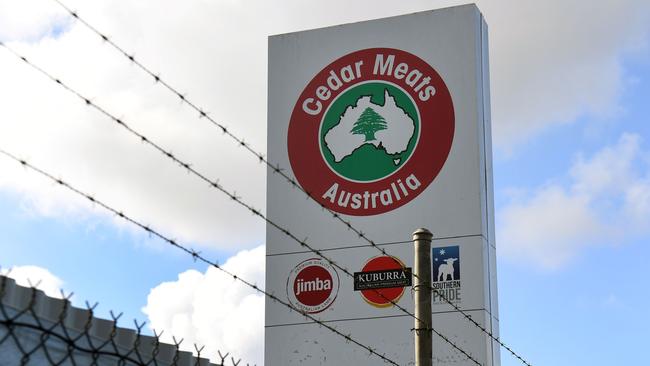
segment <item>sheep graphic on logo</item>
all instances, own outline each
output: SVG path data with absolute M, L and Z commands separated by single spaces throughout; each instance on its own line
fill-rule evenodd
M 449 259 L 445 259 L 445 263 L 440 265 L 438 271 L 439 275 L 438 277 L 438 281 L 443 281 L 447 280 L 449 276 L 451 276 L 451 280 L 455 280 L 453 263 L 459 259 L 455 258 L 447 258 Z
M 460 280 L 460 263 L 459 246 L 449 246 L 447 247 L 433 248 L 432 251 L 434 276 L 433 277 L 435 282 L 452 281 Z

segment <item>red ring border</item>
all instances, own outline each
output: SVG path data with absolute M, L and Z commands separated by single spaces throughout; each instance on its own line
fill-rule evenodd
M 446 162 L 452 146 L 455 129 L 454 111 L 452 99 L 446 84 L 437 72 L 422 59 L 405 51 L 389 48 L 371 48 L 353 52 L 339 58 L 322 69 L 304 89 L 294 107 L 289 124 L 287 143 L 290 164 L 299 183 L 310 196 L 329 209 L 340 213 L 357 216 L 375 215 L 391 211 L 411 201 L 426 189 L 437 176 Z M 406 164 L 393 174 L 377 181 L 368 183 L 350 181 L 333 172 L 321 155 L 319 141 L 319 132 L 323 117 L 330 103 L 341 93 L 359 83 L 376 80 L 391 82 L 399 86 L 413 98 L 420 113 L 420 136 L 418 144 Z M 415 192 L 411 191 L 407 197 L 403 197 L 389 206 L 379 204 L 375 207 L 352 209 L 349 205 L 343 208 L 321 197 L 334 183 L 339 183 L 339 191 L 343 190 L 351 193 L 378 192 L 390 188 L 390 183 L 400 179 L 405 184 L 406 178 L 413 173 L 422 185 Z M 425 102 L 421 101 L 413 88 L 405 83 L 405 78 L 397 79 L 390 75 L 373 75 L 370 68 L 378 54 L 395 56 L 394 67 L 402 62 L 408 64 L 409 70 L 418 69 L 423 75 L 431 77 L 430 85 L 436 89 L 435 95 Z M 316 117 L 303 111 L 302 104 L 306 98 L 314 97 L 316 88 L 321 85 L 327 85 L 326 81 L 330 71 L 338 72 L 341 68 L 359 61 L 363 61 L 366 72 L 351 82 L 335 91 L 330 89 L 332 94 L 328 100 L 322 102 L 322 110 Z

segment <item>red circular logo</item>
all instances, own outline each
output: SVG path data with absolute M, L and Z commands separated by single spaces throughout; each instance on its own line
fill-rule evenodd
M 292 305 L 299 309 L 308 313 L 319 313 L 326 309 L 333 303 L 337 296 L 339 285 L 339 280 L 338 275 L 334 268 L 326 262 L 317 258 L 312 258 L 300 263 L 291 271 L 287 280 L 287 295 Z
M 417 56 L 401 50 L 385 48 L 371 48 L 350 53 L 329 64 L 316 75 L 302 92 L 293 110 L 288 131 L 288 152 L 291 165 L 298 182 L 316 200 L 330 209 L 344 214 L 364 216 L 384 213 L 400 207 L 419 195 L 435 178 L 443 167 L 451 149 L 454 133 L 454 112 L 451 96 L 443 80 L 431 66 Z
M 366 290 L 362 290 L 361 294 L 364 300 L 371 305 L 382 308 L 391 306 L 392 305 L 400 300 L 405 291 L 404 287 L 392 287 L 394 288 L 389 288 Z M 366 263 L 362 269 L 362 272 L 367 272 L 380 271 L 405 268 L 405 266 L 398 258 L 387 256 L 379 256 L 371 259 Z

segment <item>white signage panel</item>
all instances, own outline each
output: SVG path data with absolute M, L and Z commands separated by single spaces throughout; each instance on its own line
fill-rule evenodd
M 454 310 L 447 300 L 471 315 L 487 329 L 497 333 L 495 254 L 493 226 L 486 25 L 474 4 L 452 8 L 270 37 L 269 44 L 268 157 L 300 186 L 299 190 L 270 168 L 267 177 L 267 216 L 285 232 L 270 224 L 267 228 L 267 289 L 295 308 L 331 325 L 403 366 L 413 362 L 413 318 L 403 311 L 413 312 L 409 272 L 413 265 L 413 244 L 408 242 L 414 229 L 425 226 L 434 233 L 432 254 L 433 316 L 434 327 L 484 365 L 499 365 L 499 358 L 489 337 Z M 267 300 L 265 365 L 376 365 L 382 361 L 357 346 L 276 302 Z M 469 364 L 467 358 L 441 339 L 434 336 L 434 357 L 453 364 Z M 364 239 L 342 221 L 364 233 Z M 316 253 L 299 244 L 304 240 Z

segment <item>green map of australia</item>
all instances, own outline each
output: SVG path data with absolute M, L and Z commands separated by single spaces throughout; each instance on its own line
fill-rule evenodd
M 419 123 L 414 105 L 405 93 L 394 86 L 381 83 L 368 83 L 350 90 L 339 98 L 338 110 L 343 112 L 336 117 L 330 113 L 338 107 L 334 104 L 326 116 L 325 125 L 329 121 L 331 125 L 322 135 L 322 144 L 326 147 L 324 154 L 329 165 L 338 173 L 350 179 L 361 181 L 368 181 L 382 178 L 397 170 L 409 157 L 415 145 Z

